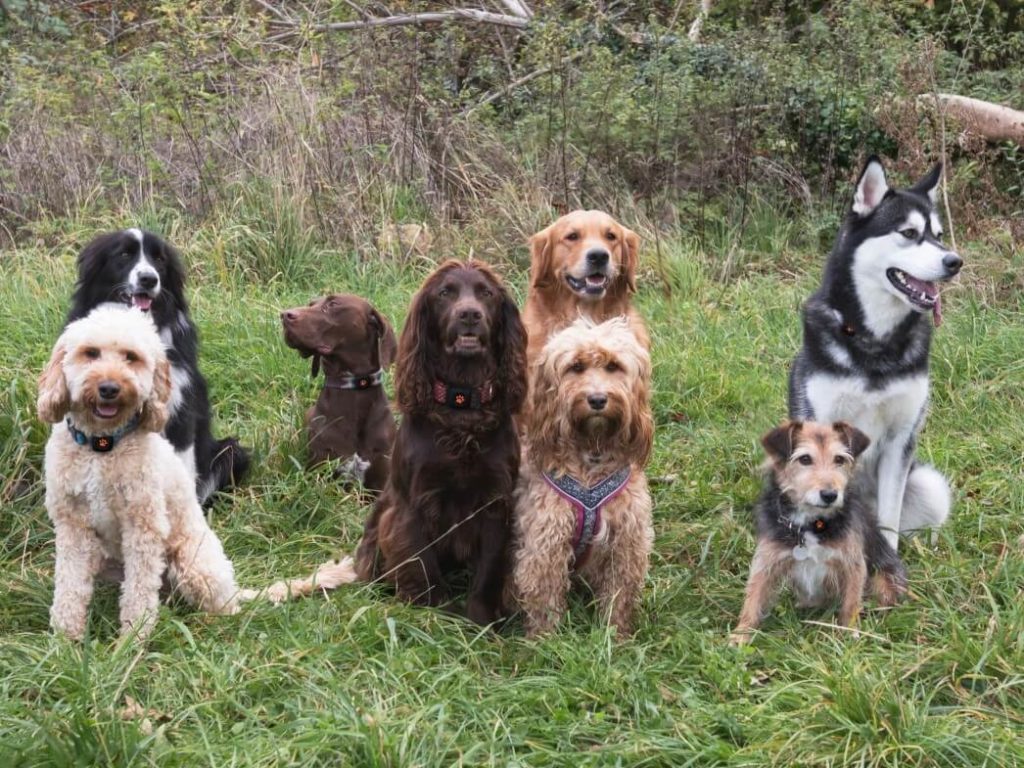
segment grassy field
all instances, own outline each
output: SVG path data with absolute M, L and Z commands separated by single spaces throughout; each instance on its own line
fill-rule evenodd
M 211 766 L 332 765 L 1010 766 L 1024 764 L 1024 559 L 1018 538 L 1024 531 L 1024 333 L 1019 292 L 995 290 L 968 246 L 965 278 L 945 292 L 945 318 L 933 348 L 933 402 L 920 453 L 950 476 L 957 492 L 954 517 L 933 548 L 918 540 L 903 544 L 914 598 L 888 612 L 868 606 L 859 639 L 833 626 L 832 613 L 799 613 L 784 599 L 749 649 L 728 648 L 753 545 L 749 511 L 758 491 L 759 436 L 784 416 L 786 367 L 799 342 L 798 306 L 814 285 L 824 255 L 799 251 L 751 257 L 724 282 L 714 257 L 680 243 L 663 243 L 673 295 L 667 298 L 649 270 L 638 299 L 653 331 L 658 435 L 650 474 L 677 476 L 676 482 L 654 488 L 656 543 L 636 637 L 616 643 L 591 606 L 578 599 L 559 633 L 539 641 L 524 641 L 517 622 L 498 635 L 437 612 L 400 605 L 384 588 L 359 587 L 279 607 L 256 603 L 232 618 L 206 618 L 179 604 L 166 606 L 147 646 L 116 640 L 116 589 L 99 589 L 86 642 L 76 645 L 49 633 L 47 612 L 52 590 L 53 543 L 38 478 L 46 429 L 34 419 L 35 380 L 61 327 L 73 280 L 73 256 L 94 227 L 56 227 L 38 242 L 0 255 L 0 415 L 2 502 L 0 521 L 0 766 L 109 765 Z M 329 470 L 305 472 L 300 418 L 317 391 L 308 366 L 281 341 L 277 312 L 329 289 L 366 295 L 400 327 L 409 298 L 431 264 L 360 263 L 309 242 L 246 244 L 179 227 L 172 232 L 189 260 L 193 313 L 203 335 L 202 366 L 210 382 L 219 435 L 236 433 L 255 451 L 254 471 L 245 485 L 210 513 L 243 585 L 260 586 L 279 576 L 306 572 L 328 555 L 353 550 L 367 506 L 332 483 Z M 520 298 L 525 296 L 524 250 L 503 270 Z

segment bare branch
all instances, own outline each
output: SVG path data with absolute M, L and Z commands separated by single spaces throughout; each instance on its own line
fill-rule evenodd
M 710 12 L 712 4 L 712 0 L 700 0 L 700 7 L 698 13 L 689 30 L 688 37 L 691 42 L 696 43 L 699 41 L 701 31 L 705 20 Z
M 521 18 L 528 19 L 532 18 L 533 14 L 532 10 L 528 7 L 526 3 L 521 0 L 501 0 L 501 4 L 514 16 Z
M 957 120 L 967 131 L 972 132 L 989 141 L 1012 141 L 1024 147 L 1024 112 L 1005 106 L 969 97 L 953 94 L 938 93 L 920 95 L 918 100 L 934 106 L 937 102 L 944 113 Z
M 257 4 L 275 16 L 282 21 L 289 23 L 293 23 L 293 21 L 282 11 L 264 0 L 254 0 Z
M 468 116 L 479 109 L 493 102 L 517 88 L 552 71 L 556 65 L 550 65 L 534 71 L 511 82 L 501 88 L 491 92 L 471 107 L 463 111 L 463 116 Z M 561 59 L 557 66 L 561 67 L 583 56 L 584 52 L 580 51 Z
M 527 27 L 528 19 L 509 15 L 499 14 L 477 9 L 460 8 L 437 12 L 416 13 L 383 17 L 370 17 L 357 21 L 335 22 L 308 25 L 309 29 L 320 31 L 345 31 L 376 27 L 389 27 L 426 24 L 453 21 L 466 21 L 485 24 L 491 24 L 521 29 Z M 272 25 L 279 27 L 285 26 L 295 28 L 301 25 L 297 22 L 271 21 Z

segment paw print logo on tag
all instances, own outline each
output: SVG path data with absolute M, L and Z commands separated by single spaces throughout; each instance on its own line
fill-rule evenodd
M 461 407 L 465 406 L 466 402 L 466 396 L 460 393 L 455 396 L 454 401 L 457 407 Z

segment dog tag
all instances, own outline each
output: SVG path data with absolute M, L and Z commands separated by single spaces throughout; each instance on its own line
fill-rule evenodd
M 792 553 L 794 559 L 798 561 L 802 561 L 808 558 L 810 554 L 808 548 L 802 545 L 798 545 L 793 548 Z

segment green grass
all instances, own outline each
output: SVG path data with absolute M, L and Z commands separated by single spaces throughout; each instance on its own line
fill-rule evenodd
M 539 641 L 524 640 L 517 623 L 498 635 L 433 611 L 404 606 L 383 588 L 355 587 L 279 607 L 256 603 L 230 619 L 205 617 L 180 604 L 165 605 L 148 645 L 116 642 L 116 590 L 102 587 L 93 606 L 88 640 L 77 645 L 49 633 L 47 611 L 52 589 L 53 544 L 39 481 L 45 430 L 34 418 L 35 380 L 61 327 L 73 279 L 73 254 L 95 224 L 54 224 L 37 243 L 0 256 L 0 423 L 3 512 L 0 516 L 0 765 L 348 765 L 995 766 L 1024 764 L 1024 564 L 1018 539 L 1024 530 L 1024 393 L 1024 336 L 1020 299 L 989 300 L 971 279 L 946 291 L 946 323 L 935 336 L 932 409 L 920 452 L 950 476 L 957 490 L 954 517 L 934 548 L 916 540 L 903 546 L 915 598 L 888 612 L 868 607 L 859 639 L 834 627 L 832 613 L 799 613 L 784 599 L 749 649 L 727 647 L 753 546 L 749 511 L 757 493 L 758 437 L 784 415 L 786 367 L 799 342 L 798 305 L 813 286 L 822 258 L 814 253 L 784 253 L 787 270 L 773 269 L 773 259 L 742 254 L 730 283 L 719 283 L 723 265 L 683 244 L 666 245 L 674 295 L 668 300 L 648 274 L 638 300 L 653 332 L 658 434 L 650 474 L 679 477 L 654 489 L 656 543 L 636 637 L 616 643 L 591 606 L 579 598 L 559 632 Z M 216 405 L 217 434 L 237 434 L 255 451 L 254 473 L 233 498 L 217 505 L 210 516 L 245 586 L 305 572 L 329 555 L 354 549 L 368 507 L 330 481 L 328 470 L 304 472 L 301 418 L 316 389 L 307 365 L 280 340 L 277 311 L 329 289 L 365 294 L 400 327 L 409 298 L 430 266 L 354 262 L 345 254 L 319 248 L 299 230 L 261 236 L 251 222 L 196 232 L 165 222 L 189 260 L 194 314 L 203 338 L 202 364 Z M 526 289 L 521 250 L 505 271 L 520 298 Z M 129 696 L 146 712 L 123 717 Z

